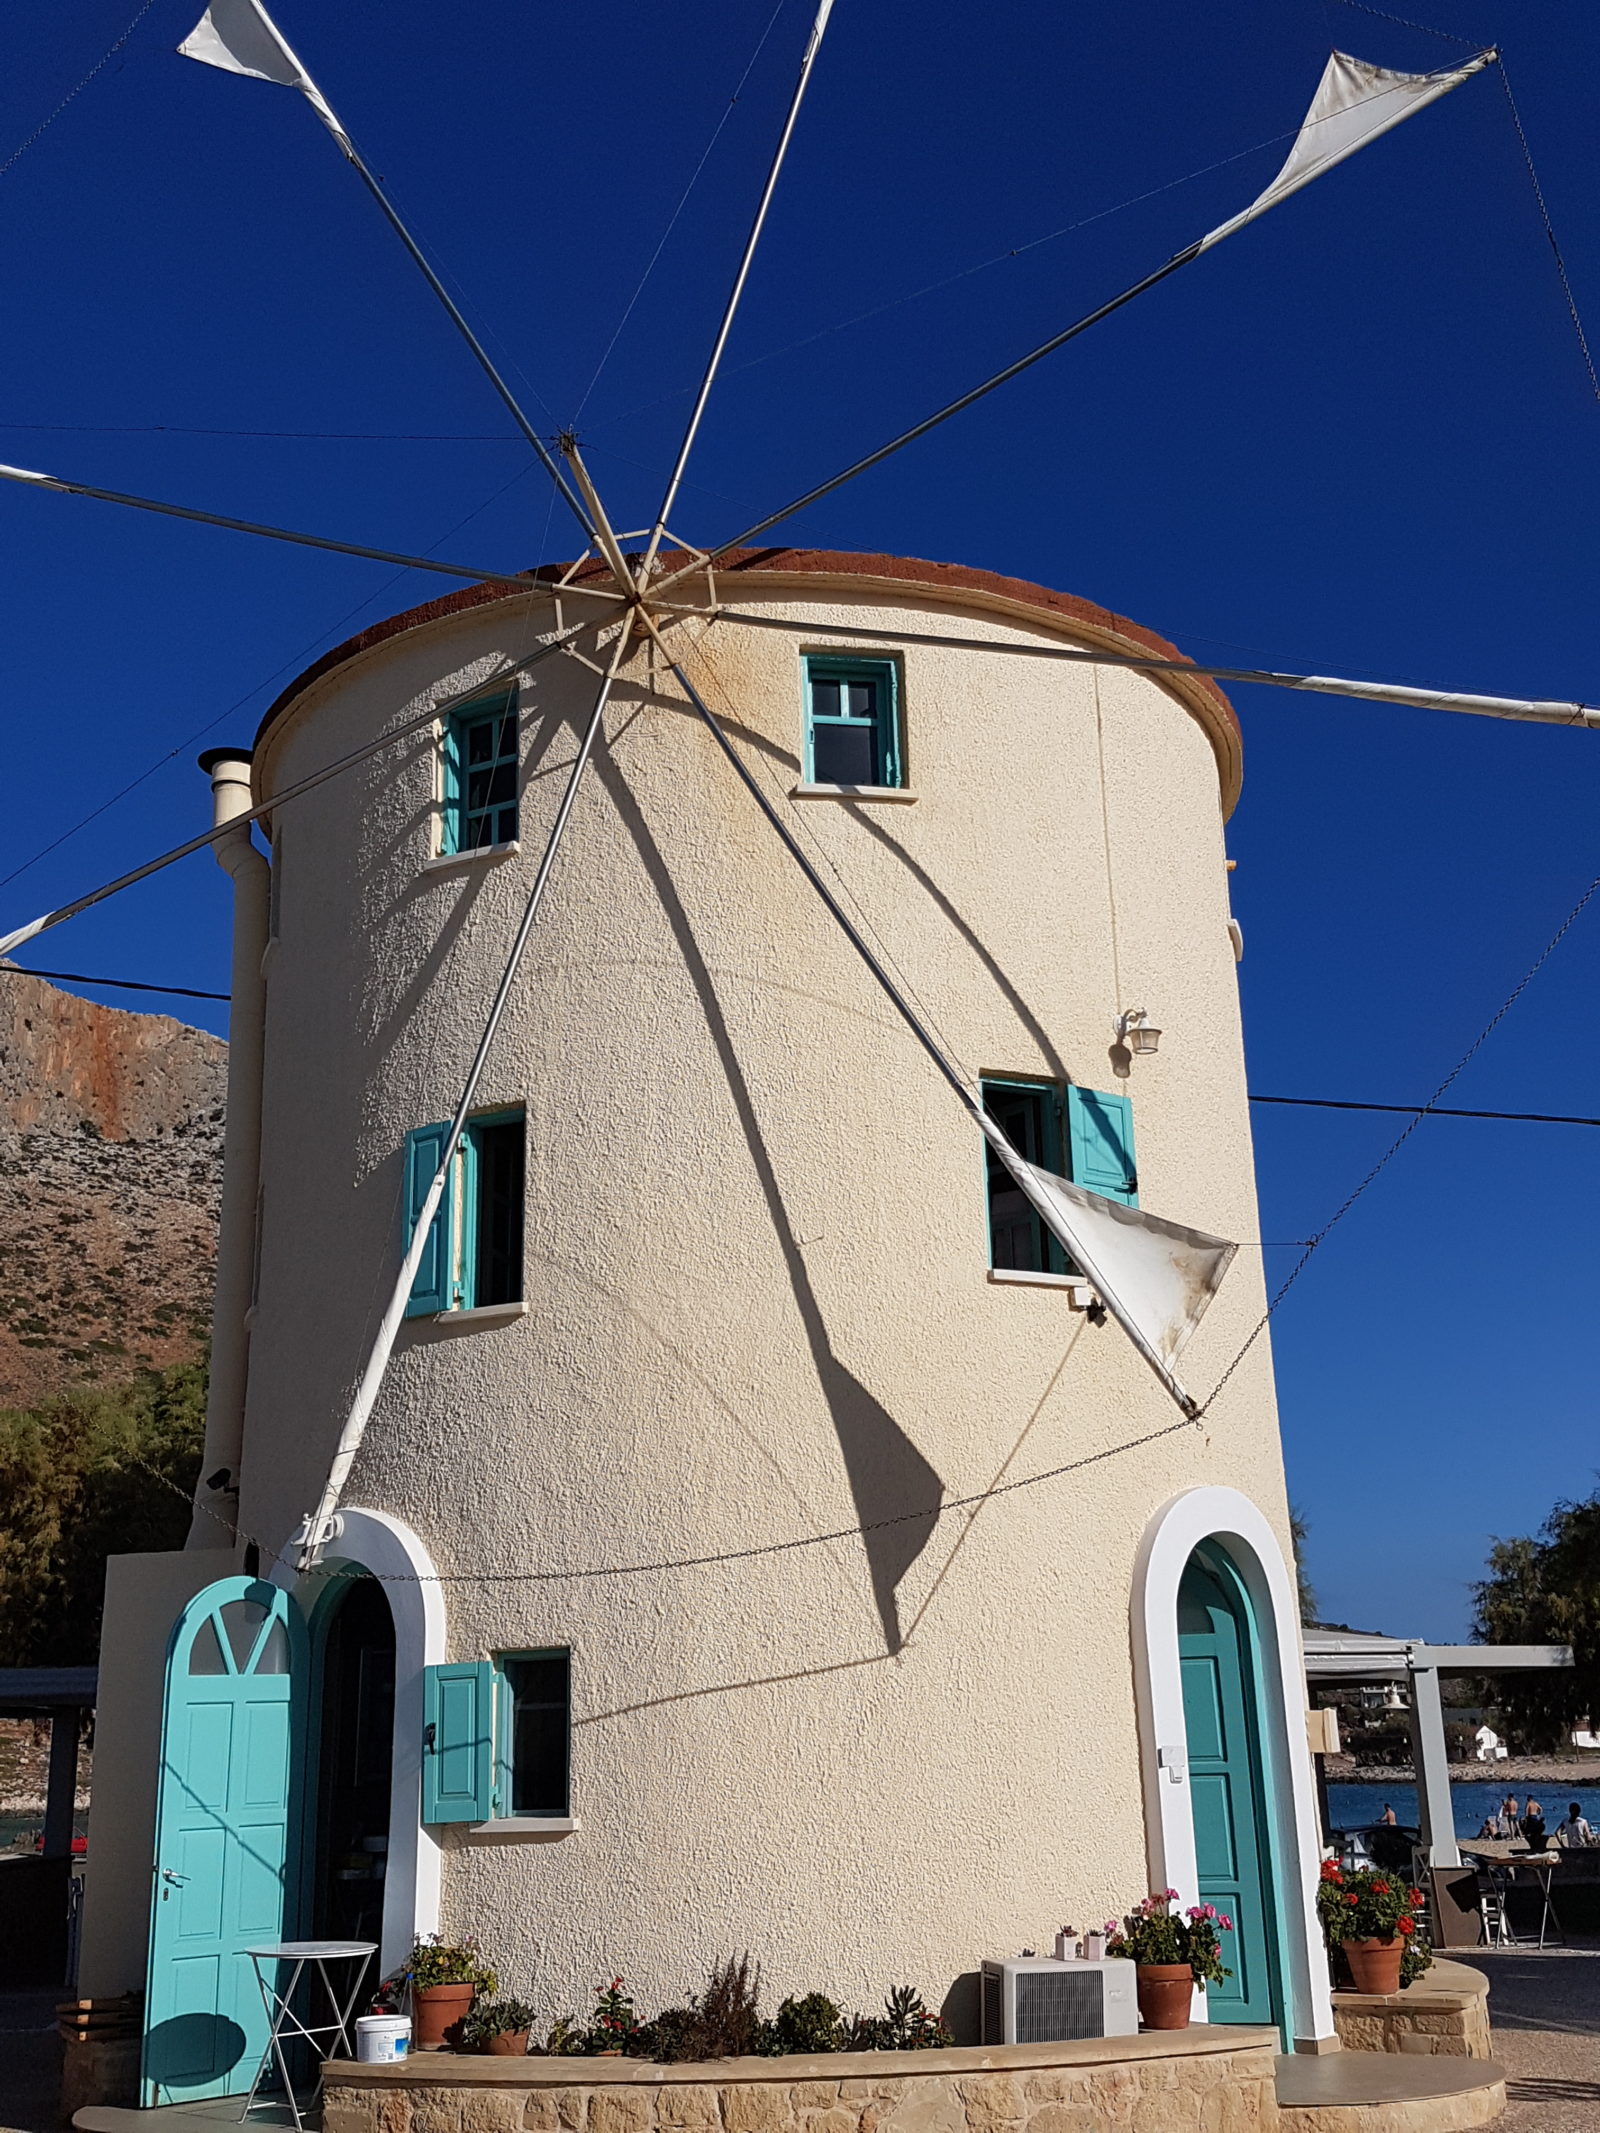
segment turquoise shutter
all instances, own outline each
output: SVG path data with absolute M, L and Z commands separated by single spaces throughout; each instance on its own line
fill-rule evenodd
M 1135 1165 L 1131 1100 L 1124 1095 L 1093 1091 L 1073 1085 L 1067 1088 L 1067 1118 L 1072 1180 L 1089 1191 L 1130 1206 L 1137 1206 L 1137 1174 Z
M 464 807 L 461 724 L 458 718 L 451 716 L 445 720 L 443 747 L 443 793 L 440 829 L 440 853 L 446 855 L 458 854 L 462 848 L 461 830 Z
M 449 1309 L 452 1253 L 452 1196 L 448 1188 L 434 1219 L 406 1309 L 407 1317 L 432 1315 Z M 408 1248 L 448 1137 L 448 1125 L 442 1123 L 412 1130 L 408 1135 L 405 1148 L 407 1217 L 405 1234 Z
M 425 1668 L 421 1820 L 426 1824 L 488 1820 L 492 1812 L 495 1687 L 495 1671 L 489 1660 L 433 1666 Z

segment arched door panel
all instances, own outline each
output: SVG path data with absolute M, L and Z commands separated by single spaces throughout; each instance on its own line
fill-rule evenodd
M 1264 1791 L 1248 1623 L 1232 1579 L 1197 1552 L 1186 1567 L 1179 1593 L 1179 1649 L 1199 1895 L 1233 1920 L 1233 1932 L 1223 1935 L 1223 1959 L 1234 1975 L 1207 1991 L 1207 2013 L 1211 2022 L 1271 2024 L 1278 2019 L 1273 1960 L 1275 1934 L 1265 1831 Z
M 229 1576 L 202 1590 L 180 1614 L 169 1647 L 159 1778 L 142 2084 L 145 2107 L 246 2092 L 268 2038 L 266 2016 L 246 1947 L 281 1939 L 295 1922 L 289 1911 L 299 1833 L 302 1753 L 299 1722 L 306 1675 L 304 1627 L 291 1599 L 277 1587 L 259 1580 Z

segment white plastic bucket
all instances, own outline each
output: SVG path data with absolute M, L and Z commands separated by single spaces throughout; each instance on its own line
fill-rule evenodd
M 366 2015 L 356 2020 L 356 2056 L 359 2063 L 386 2063 L 405 2057 L 409 2051 L 412 2027 L 411 2017 L 399 2015 Z

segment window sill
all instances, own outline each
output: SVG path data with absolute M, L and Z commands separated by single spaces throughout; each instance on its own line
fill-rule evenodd
M 889 804 L 915 804 L 919 796 L 915 791 L 903 787 L 801 783 L 790 789 L 790 799 L 828 799 Z
M 432 1324 L 445 1328 L 458 1327 L 464 1330 L 514 1321 L 527 1315 L 529 1306 L 526 1300 L 464 1309 L 455 1309 L 433 1315 Z
M 455 853 L 437 853 L 422 862 L 422 872 L 440 872 L 503 860 L 519 855 L 522 848 L 519 840 L 507 843 Z
M 990 1267 L 987 1271 L 987 1278 L 991 1284 L 1035 1286 L 1068 1291 L 1069 1302 L 1076 1308 L 1088 1308 L 1095 1300 L 1095 1292 L 1091 1284 L 1080 1277 L 1032 1270 Z
M 578 1832 L 580 1825 L 576 1817 L 511 1816 L 502 1818 L 494 1818 L 467 1826 L 467 1837 L 486 1840 L 548 1841 Z

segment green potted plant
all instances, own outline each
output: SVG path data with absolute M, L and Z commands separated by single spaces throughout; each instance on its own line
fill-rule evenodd
M 1377 1869 L 1342 1870 L 1333 1860 L 1323 1863 L 1318 1889 L 1318 1911 L 1328 1946 L 1342 1953 L 1357 1991 L 1383 1997 L 1401 1990 L 1432 1963 L 1432 1951 L 1418 1924 L 1418 1914 L 1424 1910 L 1426 1898 L 1402 1877 Z
M 527 2003 L 513 1997 L 476 2006 L 461 2022 L 461 2041 L 466 2048 L 490 2055 L 527 2056 L 536 2011 Z
M 413 2019 L 413 2050 L 439 2050 L 458 2040 L 461 2025 L 479 1996 L 493 1996 L 498 1978 L 480 1959 L 476 1941 L 470 1936 L 455 1944 L 434 1933 L 416 1941 L 407 1962 L 406 1973 L 410 1988 Z
M 616 1976 L 608 1984 L 596 1985 L 596 2006 L 588 2034 L 587 2051 L 590 2056 L 619 2056 L 625 2054 L 640 2028 L 632 2002 L 624 1992 L 624 1977 Z
M 1147 2029 L 1179 2029 L 1190 2025 L 1193 1987 L 1220 1983 L 1233 1973 L 1221 1963 L 1221 1933 L 1233 1931 L 1231 1920 L 1209 1903 L 1192 1907 L 1180 1916 L 1173 1909 L 1179 1891 L 1171 1889 L 1144 1897 L 1137 1909 L 1120 1921 L 1106 1921 L 1107 1955 L 1135 1962 L 1140 2023 Z

